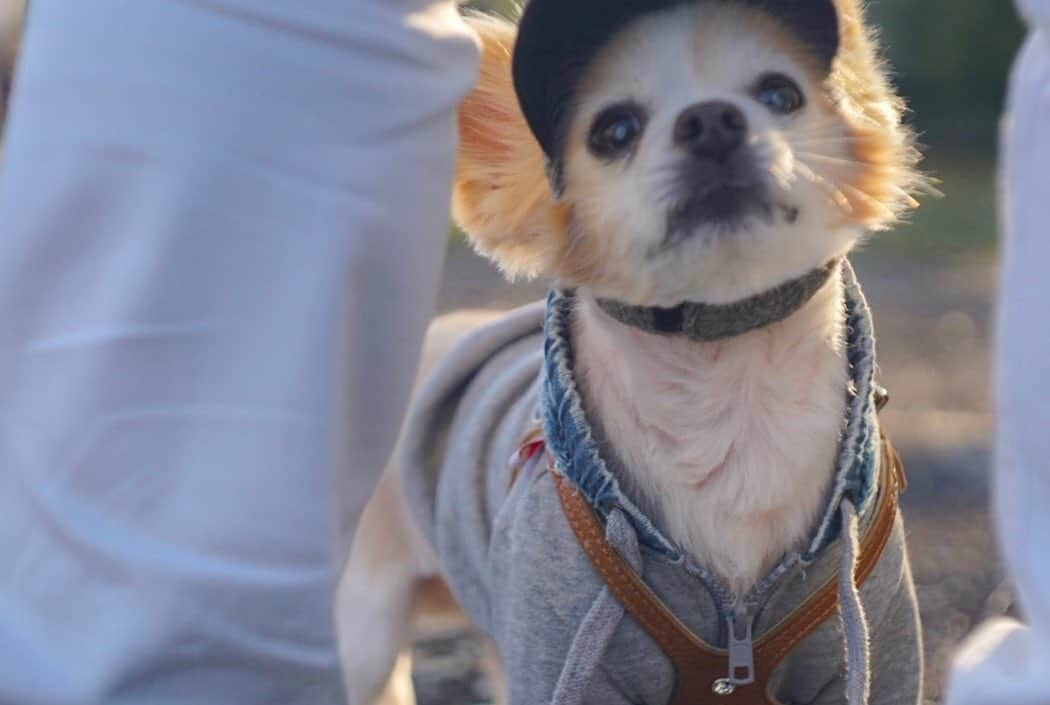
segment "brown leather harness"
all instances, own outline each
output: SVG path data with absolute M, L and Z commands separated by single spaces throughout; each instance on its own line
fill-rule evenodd
M 602 523 L 586 500 L 558 470 L 548 453 L 548 468 L 554 478 L 563 511 L 583 551 L 614 597 L 664 652 L 673 663 L 677 676 L 670 705 L 699 705 L 717 696 L 718 701 L 733 705 L 781 705 L 771 693 L 771 680 L 776 670 L 790 652 L 836 612 L 838 601 L 835 579 L 830 578 L 796 610 L 753 642 L 753 667 L 751 674 L 732 674 L 736 679 L 753 677 L 753 684 L 741 686 L 728 677 L 731 651 L 709 647 L 676 617 L 612 545 L 607 541 Z M 863 535 L 855 573 L 856 585 L 862 585 L 872 573 L 891 536 L 898 512 L 898 495 L 907 486 L 901 459 L 889 440 L 882 435 L 879 492 L 873 517 Z M 521 460 L 535 456 L 542 448 L 540 437 L 531 434 L 521 450 Z

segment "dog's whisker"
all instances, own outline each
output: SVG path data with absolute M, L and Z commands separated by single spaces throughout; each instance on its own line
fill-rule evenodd
M 863 141 L 849 137 L 827 137 L 823 138 L 815 138 L 791 139 L 789 143 L 792 147 L 812 147 L 855 146 L 863 143 Z
M 826 192 L 833 202 L 848 215 L 853 212 L 853 208 L 849 200 L 840 188 L 834 183 L 813 169 L 808 165 L 801 161 L 797 161 L 796 164 L 798 170 L 803 176 Z
M 853 184 L 845 184 L 840 187 L 840 191 L 847 191 L 855 197 L 877 212 L 881 218 L 891 221 L 896 219 L 896 214 L 891 206 L 882 199 L 878 198 L 867 191 Z M 918 203 L 906 189 L 895 185 L 889 190 L 898 200 L 914 208 Z M 865 166 L 861 163 L 848 160 L 838 160 L 834 158 L 826 158 L 820 159 L 821 155 L 807 155 L 811 159 L 815 158 L 828 163 L 846 163 L 850 165 Z M 811 166 L 805 165 L 811 172 L 827 179 L 826 175 L 822 174 Z
M 867 167 L 865 163 L 858 160 L 841 157 L 832 156 L 802 151 L 798 151 L 795 155 L 802 159 L 811 160 L 828 164 L 834 165 L 856 167 Z
M 851 185 L 845 187 L 872 208 L 878 212 L 881 218 L 891 221 L 895 219 L 895 214 L 891 208 L 881 201 L 862 189 Z
M 837 136 L 857 138 L 849 133 L 844 133 L 839 126 L 831 123 L 826 126 L 817 126 L 793 131 L 793 135 L 801 137 L 816 136 Z
M 832 120 L 828 120 L 816 124 L 795 130 L 793 134 L 802 136 L 811 135 L 829 135 L 833 134 L 840 135 L 844 134 L 841 125 Z

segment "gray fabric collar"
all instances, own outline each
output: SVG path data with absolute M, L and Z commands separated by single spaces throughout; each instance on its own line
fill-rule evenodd
M 767 291 L 735 303 L 720 305 L 697 303 L 685 303 L 670 309 L 634 306 L 606 299 L 597 300 L 600 308 L 607 314 L 621 323 L 653 334 L 683 336 L 698 342 L 711 342 L 736 337 L 784 320 L 798 311 L 826 284 L 841 265 L 841 260 L 836 259 L 796 279 L 787 282 Z

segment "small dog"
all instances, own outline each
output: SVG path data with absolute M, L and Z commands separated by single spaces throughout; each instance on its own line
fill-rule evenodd
M 511 703 L 918 703 L 922 688 L 921 631 L 902 527 L 894 502 L 903 479 L 899 461 L 879 429 L 871 316 L 845 256 L 870 232 L 891 226 L 916 203 L 918 155 L 857 0 L 531 0 L 518 25 L 490 17 L 471 17 L 483 47 L 480 79 L 459 112 L 461 146 L 455 181 L 454 215 L 476 247 L 511 276 L 546 277 L 557 283 L 548 301 L 507 315 L 459 314 L 436 321 L 428 337 L 417 394 L 396 455 L 362 521 L 342 584 L 337 609 L 351 704 L 412 701 L 404 654 L 419 601 L 433 606 L 443 578 L 466 615 L 496 644 Z

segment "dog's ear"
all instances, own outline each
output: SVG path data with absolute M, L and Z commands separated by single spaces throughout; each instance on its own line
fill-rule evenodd
M 915 146 L 913 132 L 902 122 L 906 107 L 894 90 L 879 52 L 878 42 L 867 22 L 864 0 L 835 0 L 839 17 L 840 49 L 830 81 L 841 102 L 843 113 L 851 128 L 854 159 L 863 166 L 853 178 L 851 188 L 843 192 L 851 206 L 853 219 L 872 229 L 885 228 L 897 222 L 905 213 L 918 205 L 912 194 L 919 192 L 934 192 L 929 183 L 916 169 L 920 156 Z
M 482 48 L 480 73 L 476 86 L 460 106 L 458 114 L 460 145 L 455 174 L 452 210 L 455 221 L 468 235 L 476 249 L 494 260 L 509 277 L 531 277 L 554 274 L 567 242 L 568 207 L 554 199 L 546 175 L 544 154 L 529 130 L 513 88 L 511 62 L 517 29 L 510 21 L 475 14 L 467 20 L 480 37 Z

